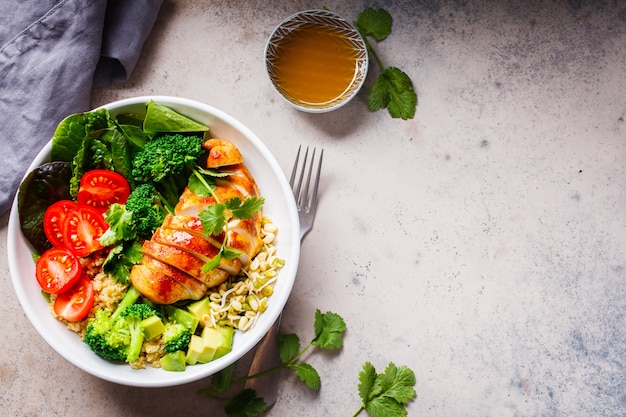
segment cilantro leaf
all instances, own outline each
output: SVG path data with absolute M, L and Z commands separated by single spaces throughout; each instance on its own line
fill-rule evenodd
M 382 71 L 377 77 L 367 98 L 367 106 L 370 111 L 378 111 L 386 107 L 393 118 L 412 119 L 415 114 L 417 103 L 417 95 L 414 90 L 410 77 L 398 68 L 392 67 L 385 67 L 379 56 L 368 40 L 368 36 L 377 41 L 381 41 L 391 34 L 392 17 L 385 9 L 366 8 L 358 17 L 355 25 L 364 39 L 370 59 L 375 60 Z
M 200 272 L 207 273 L 216 268 L 220 266 L 222 259 L 232 260 L 238 258 L 242 253 L 240 251 L 228 248 L 224 245 L 222 245 L 219 252 L 212 258 L 205 263 L 202 268 Z
M 390 84 L 384 75 L 385 74 L 379 74 L 374 83 L 371 91 L 367 98 L 367 106 L 370 111 L 377 111 L 381 109 L 386 108 L 391 100 L 391 95 L 390 90 L 391 88 Z
M 306 363 L 298 363 L 289 365 L 289 367 L 295 370 L 300 380 L 306 383 L 308 387 L 314 390 L 319 390 L 321 385 L 321 380 L 319 375 L 317 371 L 310 364 Z
M 416 396 L 416 393 L 412 387 L 414 386 L 416 382 L 414 373 L 408 368 L 404 366 L 398 367 L 393 363 L 389 363 L 383 374 L 383 376 L 380 380 L 385 397 L 389 397 L 402 404 L 405 404 Z
M 238 208 L 243 204 L 241 199 L 238 197 L 232 197 L 224 202 L 224 205 L 227 209 L 232 211 L 237 209 Z
M 403 406 L 396 402 L 392 399 L 387 397 L 376 397 L 365 406 L 366 411 L 370 414 L 371 417 L 402 417 L 407 416 L 407 410 Z
M 368 110 L 375 111 L 388 107 L 389 112 L 393 118 L 401 118 L 404 120 L 410 119 L 414 117 L 417 100 L 417 96 L 413 89 L 412 83 L 408 75 L 399 69 L 394 67 L 388 67 L 377 78 L 368 97 Z
M 311 364 L 299 360 L 311 347 L 330 348 L 341 347 L 343 343 L 342 335 L 346 328 L 343 318 L 332 312 L 322 314 L 318 308 L 315 314 L 315 339 L 301 350 L 300 339 L 296 334 L 281 334 L 277 335 L 278 348 L 281 364 L 253 375 L 249 375 L 233 379 L 233 372 L 235 364 L 231 365 L 232 369 L 227 369 L 213 376 L 212 381 L 212 386 L 208 389 L 200 391 L 201 395 L 218 400 L 226 401 L 225 411 L 229 417 L 252 417 L 264 412 L 267 408 L 265 401 L 257 396 L 254 390 L 246 389 L 230 400 L 214 394 L 224 392 L 241 382 L 287 368 L 296 372 L 300 380 L 313 390 L 319 390 L 321 386 L 321 379 L 319 373 Z M 375 410 L 380 407 L 379 403 L 391 402 L 386 408 L 391 410 L 394 404 L 399 402 L 389 400 L 388 397 L 374 398 L 370 396 L 372 386 L 377 376 L 370 363 L 371 371 L 368 379 L 372 382 L 359 388 L 362 393 L 362 404 L 358 412 L 354 416 L 365 409 L 365 404 L 371 404 L 371 409 Z M 380 385 L 389 386 L 388 382 Z
M 224 409 L 229 417 L 249 417 L 256 416 L 267 410 L 267 405 L 263 399 L 257 396 L 256 391 L 251 389 L 245 389 L 227 403 Z
M 221 251 L 211 259 L 204 264 L 201 269 L 202 274 L 203 273 L 207 273 L 215 269 L 220 265 L 222 257 L 222 253 Z
M 230 389 L 232 385 L 233 378 L 234 372 L 236 368 L 236 362 L 227 367 L 211 376 L 211 388 L 207 390 L 200 391 L 200 394 L 207 396 L 211 396 L 211 394 L 215 393 L 224 392 Z
M 315 337 L 312 342 L 313 345 L 326 349 L 332 349 L 341 348 L 343 345 L 343 333 L 346 329 L 346 325 L 342 317 L 335 313 L 329 312 L 322 314 L 318 308 L 315 314 L 315 321 L 314 325 L 315 331 Z
M 401 91 L 396 94 L 392 94 L 392 99 L 388 106 L 389 113 L 394 118 L 402 118 L 403 120 L 412 119 L 415 114 L 417 99 L 416 93 L 412 91 L 406 90 L 405 91 Z
M 207 180 L 207 177 L 211 178 L 223 178 L 228 176 L 232 174 L 228 172 L 227 171 L 223 172 L 216 169 L 206 168 L 199 166 L 195 167 L 199 173 L 201 173 Z M 209 179 L 208 180 L 209 182 L 213 182 L 213 180 Z
M 133 240 L 136 236 L 136 232 L 132 225 L 132 212 L 126 210 L 125 205 L 116 203 L 111 205 L 104 215 L 104 217 L 109 227 L 99 239 L 101 244 L 104 246 L 109 246 L 125 240 Z
M 391 91 L 401 91 L 408 90 L 413 91 L 412 83 L 408 75 L 401 70 L 395 67 L 389 67 L 385 69 L 384 74 L 390 84 Z
M 118 282 L 124 284 L 130 280 L 130 270 L 133 265 L 140 263 L 143 257 L 140 244 L 135 241 L 123 241 L 114 246 L 109 252 L 102 266 L 103 272 L 110 275 Z
M 243 201 L 238 197 L 233 197 L 222 203 L 218 201 L 201 211 L 198 215 L 203 227 L 204 233 L 208 235 L 215 236 L 224 233 L 228 236 L 228 219 L 232 217 L 238 219 L 249 219 L 262 208 L 264 202 L 264 198 L 250 197 Z M 240 256 L 242 252 L 232 249 L 226 247 L 227 240 L 224 239 L 218 254 L 203 265 L 202 272 L 206 273 L 218 267 L 222 258 L 232 260 Z
M 365 36 L 370 36 L 377 41 L 384 40 L 391 33 L 392 23 L 392 17 L 385 9 L 374 9 L 370 7 L 360 13 L 355 24 L 359 31 Z
M 251 218 L 254 214 L 262 209 L 264 203 L 264 199 L 255 196 L 248 198 L 242 202 L 240 198 L 236 197 L 232 198 L 228 200 L 224 203 L 226 208 L 231 211 L 232 216 L 237 219 L 247 219 Z
M 192 175 L 189 179 L 188 184 L 190 191 L 198 195 L 203 196 L 211 196 L 212 194 L 210 189 L 208 189 L 206 185 L 212 186 L 213 181 L 205 176 L 204 181 L 199 178 L 195 175 Z
M 287 363 L 297 354 L 300 349 L 300 340 L 296 334 L 284 334 L 286 335 L 278 334 L 278 345 L 279 355 L 282 363 Z
M 375 368 L 370 362 L 366 362 L 359 376 L 359 394 L 363 402 L 363 406 L 372 417 L 407 416 L 407 411 L 403 406 L 416 397 L 416 393 L 413 387 L 416 381 L 413 371 L 404 366 L 398 367 L 390 362 L 382 374 L 377 374 Z
M 368 361 L 363 366 L 363 368 L 359 375 L 359 383 L 358 388 L 359 394 L 364 404 L 368 402 L 370 398 L 370 394 L 376 377 L 376 371 L 373 365 Z
M 222 257 L 228 260 L 232 260 L 237 258 L 241 256 L 242 252 L 237 250 L 228 248 L 223 246 L 221 250 L 221 253 Z
M 222 203 L 217 202 L 209 206 L 198 214 L 206 234 L 213 235 L 217 235 L 221 233 L 226 225 L 229 216 L 238 219 L 250 219 L 254 214 L 262 209 L 264 202 L 264 198 L 250 197 L 243 201 L 238 197 L 233 197 Z
M 221 234 L 223 230 L 226 223 L 225 213 L 226 207 L 222 203 L 217 203 L 209 206 L 198 214 L 203 226 L 205 233 L 209 235 L 217 235 Z

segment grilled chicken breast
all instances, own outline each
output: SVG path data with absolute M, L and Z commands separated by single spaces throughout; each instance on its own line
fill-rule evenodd
M 224 282 L 231 276 L 239 274 L 241 267 L 249 262 L 260 250 L 263 244 L 261 240 L 261 223 L 262 215 L 259 211 L 249 220 L 227 219 L 228 232 L 217 236 L 207 236 L 197 215 L 211 205 L 216 203 L 215 198 L 199 195 L 186 188 L 175 208 L 175 215 L 167 215 L 161 227 L 157 230 L 149 241 L 144 242 L 142 249 L 144 256 L 142 263 L 134 266 L 131 272 L 132 283 L 145 297 L 156 303 L 167 304 L 186 299 L 196 300 L 202 298 L 208 289 Z M 216 169 L 227 176 L 216 179 L 215 194 L 221 203 L 237 196 L 242 200 L 259 196 L 258 188 L 251 174 L 243 163 L 243 158 L 234 144 L 221 139 L 208 139 L 203 146 L 210 152 L 206 162 L 207 168 Z M 208 272 L 202 272 L 203 265 L 218 254 L 225 238 L 227 247 L 241 252 L 242 256 L 233 260 L 222 259 L 219 267 Z

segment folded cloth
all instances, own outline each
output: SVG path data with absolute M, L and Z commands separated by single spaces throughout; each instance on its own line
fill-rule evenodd
M 66 115 L 90 110 L 91 87 L 99 87 L 126 81 L 134 69 L 143 45 L 155 22 L 163 0 L 34 0 L 23 2 L 0 0 L 0 147 L 3 157 L 0 166 L 0 214 L 4 214 L 10 207 L 16 191 L 30 163 L 45 144 L 50 140 L 56 126 Z

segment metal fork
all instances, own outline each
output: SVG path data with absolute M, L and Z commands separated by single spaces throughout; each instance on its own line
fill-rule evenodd
M 316 149 L 314 147 L 310 160 L 307 174 L 307 164 L 309 160 L 309 147 L 306 148 L 302 162 L 301 170 L 298 175 L 298 168 L 300 164 L 300 156 L 302 147 L 300 145 L 290 178 L 290 185 L 294 194 L 299 216 L 300 226 L 300 240 L 304 238 L 312 228 L 316 212 L 323 155 L 323 148 L 320 152 L 315 177 L 312 177 L 315 160 Z M 281 361 L 279 356 L 277 339 L 282 313 L 258 346 L 247 375 L 251 376 L 280 365 Z M 264 376 L 251 379 L 246 382 L 245 387 L 256 391 L 257 396 L 263 398 L 269 410 L 276 402 L 280 372 L 274 372 Z M 313 184 L 312 193 L 308 192 Z
M 312 228 L 317 207 L 318 192 L 321 173 L 321 169 L 323 157 L 323 148 L 320 152 L 317 170 L 314 180 L 312 194 L 309 194 L 315 157 L 316 149 L 314 148 L 312 154 L 305 183 L 303 185 L 304 176 L 306 171 L 309 151 L 307 146 L 302 163 L 302 168 L 299 175 L 297 175 L 300 158 L 301 146 L 300 146 L 295 160 L 290 179 L 290 184 L 295 197 L 298 210 L 300 225 L 300 233 L 301 241 Z

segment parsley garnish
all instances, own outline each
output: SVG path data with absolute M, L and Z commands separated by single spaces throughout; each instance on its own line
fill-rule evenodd
M 364 40 L 369 53 L 375 59 L 382 71 L 376 79 L 368 96 L 368 109 L 375 112 L 386 107 L 393 118 L 412 119 L 415 114 L 417 102 L 417 95 L 414 90 L 411 80 L 407 74 L 395 67 L 385 67 L 368 39 L 370 38 L 379 43 L 392 33 L 392 17 L 385 9 L 366 8 L 359 16 L 354 24 L 361 34 Z
M 317 347 L 323 349 L 338 349 L 343 347 L 343 335 L 346 329 L 346 324 L 342 317 L 332 312 L 321 313 L 319 309 L 315 313 L 315 336 L 308 345 L 301 349 L 299 337 L 295 334 L 278 335 L 278 346 L 281 364 L 274 368 L 266 370 L 257 374 L 234 379 L 233 375 L 236 367 L 236 363 L 213 375 L 211 379 L 211 387 L 199 392 L 200 395 L 226 402 L 225 411 L 229 417 L 255 417 L 268 409 L 264 400 L 256 395 L 256 391 L 246 388 L 231 398 L 219 397 L 235 385 L 250 379 L 287 369 L 295 371 L 299 378 L 311 389 L 319 390 L 321 386 L 321 378 L 313 366 L 299 360 L 310 348 Z M 414 389 L 415 379 L 414 372 L 405 366 L 397 367 L 391 362 L 382 374 L 377 374 L 373 364 L 366 362 L 359 376 L 358 391 L 363 403 L 351 417 L 355 417 L 364 410 L 373 417 L 407 416 L 405 405 L 417 395 Z

